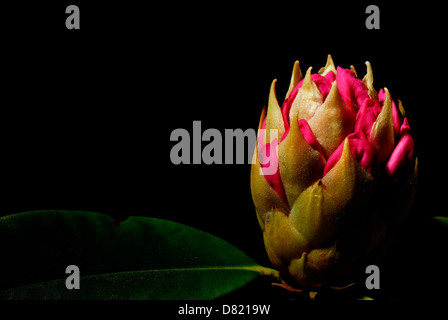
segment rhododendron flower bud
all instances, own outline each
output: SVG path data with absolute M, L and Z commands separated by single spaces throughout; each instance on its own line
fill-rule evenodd
M 379 261 L 392 241 L 400 223 L 409 210 L 416 190 L 417 162 L 414 150 L 414 140 L 401 102 L 396 103 L 387 88 L 376 91 L 373 86 L 373 77 L 370 63 L 366 61 L 367 73 L 363 79 L 359 79 L 353 67 L 347 69 L 335 67 L 330 55 L 327 64 L 315 74 L 310 66 L 303 78 L 298 60 L 294 65 L 290 86 L 283 104 L 279 105 L 276 94 L 276 79 L 272 83 L 267 110 L 263 109 L 259 125 L 258 139 L 251 172 L 251 190 L 259 223 L 263 231 L 265 247 L 272 264 L 288 278 L 302 286 L 313 287 L 334 283 L 357 269 Z M 269 173 L 263 171 L 262 150 L 268 150 L 278 169 Z M 277 130 L 277 136 L 267 134 L 272 129 Z

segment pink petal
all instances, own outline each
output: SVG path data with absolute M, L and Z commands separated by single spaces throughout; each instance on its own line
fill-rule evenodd
M 380 104 L 376 100 L 368 98 L 363 103 L 357 114 L 356 124 L 354 132 L 363 132 L 367 136 L 369 136 L 373 124 L 376 120 L 378 116 L 382 109 Z
M 333 71 L 330 70 L 325 76 L 325 78 L 326 78 L 331 81 L 331 83 L 336 80 L 336 76 Z
M 313 81 L 316 85 L 323 97 L 323 100 L 325 100 L 327 96 L 331 89 L 332 83 L 333 82 L 329 79 L 320 75 L 321 74 L 312 74 L 311 77 Z
M 409 133 L 405 133 L 400 139 L 397 145 L 393 151 L 386 165 L 386 172 L 392 177 L 396 177 L 404 170 L 409 169 L 413 162 L 414 156 L 414 141 L 412 137 Z
M 382 104 L 384 102 L 385 98 L 385 91 L 382 87 L 379 91 L 377 97 L 378 95 L 378 101 Z
M 397 178 L 402 171 L 409 169 L 413 162 L 415 152 L 414 149 L 414 141 L 410 133 L 410 126 L 408 122 L 407 118 L 404 118 L 402 124 L 399 129 L 399 133 L 400 139 L 393 151 L 386 165 L 386 171 L 389 175 L 389 176 Z
M 320 144 L 313 133 L 308 123 L 305 119 L 301 119 L 297 122 L 299 122 L 299 128 L 303 136 L 310 146 L 314 149 L 318 151 L 323 155 L 323 150 Z
M 374 165 L 374 161 L 375 151 L 373 147 L 370 143 L 367 137 L 364 133 L 360 132 L 361 133 L 356 133 L 349 135 L 350 145 L 352 153 L 354 157 L 357 161 L 367 172 L 371 173 Z
M 271 143 L 264 144 L 259 152 L 259 159 L 260 165 L 262 169 L 263 174 L 268 184 L 278 195 L 285 203 L 288 203 L 287 200 L 283 185 L 281 180 L 280 173 L 278 166 L 278 155 L 276 151 L 278 146 L 278 140 L 274 139 Z M 275 173 L 270 172 L 269 167 L 271 170 L 270 166 L 275 166 L 276 168 Z M 269 162 L 264 160 L 265 155 Z
M 290 100 L 288 97 L 283 103 L 281 107 L 282 114 L 283 120 L 285 127 L 286 130 L 288 131 L 290 124 L 289 114 L 291 106 Z
M 363 81 L 357 78 L 352 70 L 348 69 L 344 69 L 340 67 L 337 67 L 336 79 L 339 91 L 348 108 L 355 114 L 362 105 L 365 99 L 369 98 L 368 94 L 368 90 L 366 86 Z
M 353 133 L 347 136 L 349 140 L 350 145 L 350 149 L 354 158 L 367 172 L 371 173 L 374 166 L 375 153 L 374 149 L 363 132 Z M 345 140 L 339 146 L 328 159 L 326 165 L 324 169 L 323 176 L 334 167 L 339 160 L 342 154 Z
M 334 167 L 341 157 L 343 150 L 344 143 L 345 139 L 339 146 L 332 154 L 328 159 L 327 161 L 323 172 L 323 176 L 324 176 Z
M 396 137 L 398 136 L 402 120 L 401 114 L 399 112 L 393 100 L 392 103 L 392 115 L 395 138 Z
M 406 134 L 410 134 L 410 128 L 407 118 L 405 118 L 404 117 L 403 122 L 400 128 L 399 132 L 400 136 L 402 136 Z

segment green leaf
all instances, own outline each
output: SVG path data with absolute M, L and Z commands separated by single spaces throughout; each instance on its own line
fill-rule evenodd
M 264 274 L 275 274 L 274 270 L 261 267 L 241 251 L 222 239 L 202 231 L 175 222 L 159 219 L 133 216 L 118 225 L 109 215 L 92 212 L 51 210 L 26 212 L 0 218 L 0 299 L 213 299 L 233 291 Z M 66 289 L 65 281 L 68 276 L 65 272 L 68 265 L 77 265 L 80 270 L 80 289 Z
M 433 218 L 440 224 L 445 228 L 448 228 L 448 217 L 438 216 L 434 216 Z

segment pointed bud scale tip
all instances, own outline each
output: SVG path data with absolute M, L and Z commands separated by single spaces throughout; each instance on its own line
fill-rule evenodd
M 398 99 L 398 108 L 400 113 L 403 118 L 407 117 L 406 116 L 405 110 L 402 104 L 401 100 Z
M 353 158 L 350 147 L 350 142 L 347 136 L 344 140 L 344 143 L 342 152 L 341 157 L 339 161 L 341 162 L 348 163 L 352 163 L 354 159 Z
M 382 110 L 392 111 L 392 99 L 389 91 L 387 87 L 381 88 L 378 94 L 378 100 L 381 104 L 382 106 Z
M 292 74 L 288 91 L 285 98 L 286 100 L 297 85 L 303 78 L 301 70 L 299 61 L 297 59 L 294 64 L 293 70 Z
M 307 82 L 312 81 L 311 74 L 311 72 L 313 68 L 311 65 L 307 70 L 305 75 L 304 82 L 304 83 Z
M 368 89 L 368 93 L 370 98 L 378 100 L 377 99 L 377 93 L 373 86 L 373 73 L 371 65 L 369 61 L 367 61 L 365 62 L 367 70 L 366 74 L 362 80 L 366 85 Z
M 327 57 L 327 61 L 325 67 L 321 68 L 318 72 L 320 75 L 324 76 L 330 72 L 331 71 L 333 71 L 335 75 L 336 73 L 336 69 L 331 55 L 329 54 Z
M 394 147 L 394 128 L 392 112 L 392 101 L 390 93 L 388 89 L 384 87 L 385 94 L 385 98 L 382 109 L 376 120 L 373 125 L 370 134 L 370 141 L 375 147 L 378 151 L 378 159 L 380 163 L 386 160 L 390 155 Z
M 335 81 L 331 84 L 331 88 L 329 93 L 323 105 L 323 106 L 332 105 L 330 106 L 336 105 L 340 107 L 344 107 L 345 109 L 345 103 L 341 96 L 337 86 L 337 82 Z
M 276 95 L 276 85 L 277 79 L 274 79 L 271 85 L 268 103 L 268 106 L 265 130 L 266 128 L 266 142 L 271 142 L 275 139 L 279 140 L 283 135 L 285 131 L 285 127 L 282 114 Z M 270 131 L 273 130 L 277 130 L 277 135 L 273 132 Z
M 304 119 L 308 120 L 312 117 L 317 109 L 323 102 L 323 97 L 317 86 L 314 82 L 311 75 L 312 67 L 309 67 L 303 80 L 302 85 L 297 95 L 292 104 L 289 115 L 289 119 L 295 119 L 298 115 L 300 119 Z
M 363 80 L 366 84 L 366 86 L 368 82 L 373 83 L 373 74 L 371 65 L 369 61 L 367 61 L 365 62 L 366 68 L 366 74 L 363 79 Z
M 383 105 L 383 109 L 387 108 L 388 112 L 390 108 L 390 112 L 392 109 L 392 101 L 390 93 L 387 87 L 384 88 L 385 93 L 385 97 Z
M 354 73 L 356 77 L 358 77 L 355 67 L 352 65 L 350 65 L 350 70 L 354 72 L 352 73 Z

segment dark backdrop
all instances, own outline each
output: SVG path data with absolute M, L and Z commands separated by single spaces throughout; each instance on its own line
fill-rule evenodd
M 277 77 L 279 101 L 286 93 L 294 61 L 300 60 L 303 73 L 311 65 L 316 71 L 325 64 L 327 54 L 332 54 L 335 64 L 347 68 L 353 64 L 361 78 L 365 73 L 364 61 L 370 61 L 373 68 L 376 88 L 388 86 L 394 99 L 402 100 L 415 137 L 420 166 L 420 184 L 413 216 L 446 215 L 444 182 L 448 177 L 444 168 L 447 112 L 446 101 L 443 6 L 404 3 L 394 5 L 376 2 L 380 9 L 380 30 L 367 30 L 365 24 L 367 3 L 339 4 L 290 2 L 286 5 L 270 2 L 247 5 L 213 2 L 201 5 L 188 2 L 147 5 L 113 2 L 89 3 L 81 0 L 72 3 L 7 5 L 2 10 L 2 49 L 0 123 L 0 215 L 37 209 L 75 209 L 107 213 L 119 219 L 132 215 L 158 217 L 185 223 L 224 238 L 264 265 L 268 265 L 251 198 L 249 182 L 250 165 L 172 165 L 169 156 L 171 148 L 170 133 L 177 128 L 184 128 L 191 132 L 193 120 L 201 120 L 203 129 L 256 129 L 261 109 L 266 105 L 271 81 Z M 81 12 L 81 30 L 65 29 L 65 7 L 69 4 L 78 4 Z

